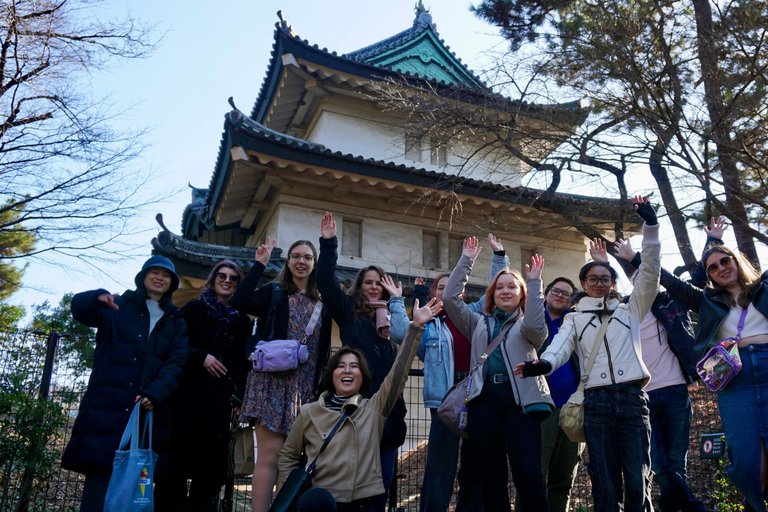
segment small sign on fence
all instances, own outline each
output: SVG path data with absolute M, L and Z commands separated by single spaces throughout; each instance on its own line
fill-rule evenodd
M 720 458 L 724 455 L 725 445 L 724 433 L 716 433 L 714 434 L 703 434 L 702 436 L 700 456 L 701 459 L 715 459 Z

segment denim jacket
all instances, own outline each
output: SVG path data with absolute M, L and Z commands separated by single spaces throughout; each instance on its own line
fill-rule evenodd
M 426 408 L 437 408 L 445 395 L 454 383 L 454 358 L 453 339 L 449 329 L 438 316 L 425 325 L 425 329 L 418 351 L 418 356 L 424 363 L 423 400 Z M 490 282 L 499 271 L 509 267 L 509 260 L 505 255 L 493 254 Z M 475 313 L 480 313 L 484 304 L 484 296 L 479 301 L 469 304 L 469 308 Z M 422 290 L 414 290 L 414 298 L 422 302 L 422 296 L 426 297 Z

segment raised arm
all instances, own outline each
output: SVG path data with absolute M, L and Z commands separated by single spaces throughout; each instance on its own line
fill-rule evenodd
M 443 296 L 444 307 L 451 320 L 463 335 L 471 340 L 476 321 L 476 314 L 463 302 L 462 295 L 474 262 L 481 249 L 476 237 L 471 237 L 463 241 L 462 255 L 448 280 Z
M 409 322 L 404 303 L 404 298 L 402 295 L 402 283 L 398 282 L 396 286 L 391 276 L 385 275 L 382 279 L 382 286 L 390 295 L 388 306 L 391 315 L 390 322 L 390 340 L 399 345 L 405 337 Z
M 421 308 L 418 304 L 414 304 L 414 319 L 409 326 L 404 340 L 399 349 L 395 360 L 390 370 L 379 389 L 371 398 L 371 407 L 381 412 L 382 416 L 388 416 L 403 391 L 409 371 L 418 350 L 423 333 L 423 326 L 436 315 L 442 309 L 442 303 L 433 299 Z
M 488 238 L 489 243 L 493 252 L 491 272 L 489 279 L 489 284 L 493 281 L 494 277 L 503 269 L 509 268 L 509 260 L 506 254 L 500 239 L 489 233 Z M 484 307 L 485 301 L 485 297 L 484 295 L 477 301 L 469 304 L 470 309 L 475 313 L 480 313 Z
M 727 229 L 727 225 L 724 218 L 720 217 L 716 219 L 713 216 L 710 220 L 710 228 L 703 227 L 707 237 L 702 255 L 710 248 L 714 246 L 719 246 L 723 245 L 723 235 Z M 707 283 L 708 277 L 702 261 L 700 260 L 691 275 L 690 284 L 703 289 Z
M 660 244 L 658 236 L 659 227 L 655 212 L 647 199 L 637 196 L 633 200 L 634 207 L 639 216 L 644 219 L 642 246 L 642 260 L 637 278 L 635 279 L 633 291 L 628 304 L 630 313 L 638 322 L 642 322 L 650 310 L 658 292 L 659 286 L 660 260 Z
M 530 265 L 526 264 L 527 291 L 527 302 L 521 326 L 521 333 L 535 348 L 539 349 L 548 338 L 548 331 L 545 313 L 544 301 L 541 276 L 544 265 L 544 260 L 540 255 L 536 254 L 532 258 Z
M 354 318 L 353 307 L 340 285 L 336 276 L 336 272 L 338 256 L 337 252 L 338 246 L 336 224 L 330 213 L 326 212 L 321 222 L 321 228 L 320 249 L 317 270 L 317 283 L 323 302 L 330 312 L 332 317 L 341 328 Z
M 266 242 L 257 249 L 255 256 L 255 261 L 250 270 L 243 280 L 238 286 L 230 301 L 230 305 L 239 311 L 258 317 L 262 317 L 267 314 L 271 299 L 271 291 L 267 290 L 263 288 L 256 290 L 259 281 L 270 259 L 272 251 L 277 241 L 267 237 Z

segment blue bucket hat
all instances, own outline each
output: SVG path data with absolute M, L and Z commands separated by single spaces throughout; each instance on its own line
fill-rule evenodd
M 171 273 L 171 285 L 166 295 L 170 296 L 174 291 L 178 289 L 179 283 L 179 278 L 175 271 L 175 266 L 171 260 L 163 256 L 155 255 L 150 258 L 143 264 L 142 269 L 135 277 L 135 284 L 138 289 L 144 289 L 144 281 L 147 273 L 150 268 L 155 267 L 166 269 Z

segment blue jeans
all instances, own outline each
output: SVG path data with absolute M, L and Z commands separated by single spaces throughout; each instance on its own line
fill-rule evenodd
M 508 461 L 514 485 L 520 498 L 520 509 L 516 512 L 549 512 L 546 493 L 541 474 L 541 428 L 538 420 L 529 415 L 524 415 L 520 406 L 516 404 L 510 383 L 495 384 L 486 378 L 481 394 L 469 403 L 468 432 L 471 448 L 477 453 L 482 481 L 484 512 L 507 512 L 511 511 L 508 489 Z
M 765 512 L 766 508 L 761 487 L 761 459 L 762 455 L 761 440 L 764 444 L 768 438 L 768 344 L 758 344 L 739 349 L 743 368 L 726 387 L 718 392 L 719 409 L 725 433 L 730 466 L 728 472 L 729 477 L 732 482 L 758 512 Z
M 660 489 L 660 500 L 659 505 L 661 512 L 705 512 L 705 507 L 693 494 L 686 482 L 686 460 L 689 443 L 689 433 L 692 408 L 686 384 L 679 384 L 648 391 L 651 429 L 651 460 L 656 482 Z
M 454 482 L 456 477 L 461 437 L 450 430 L 439 418 L 434 408 L 430 408 L 431 421 L 428 444 L 427 457 L 420 500 L 420 512 L 446 512 L 453 492 Z M 478 469 L 473 460 L 474 453 L 467 442 L 461 442 L 461 464 L 458 471 L 459 487 L 456 512 L 483 512 L 482 492 Z
M 586 390 L 584 405 L 585 420 L 584 429 L 589 456 L 588 471 L 591 478 L 595 512 L 648 512 L 652 511 L 651 494 L 650 426 L 647 394 L 638 386 L 619 390 L 606 387 Z

